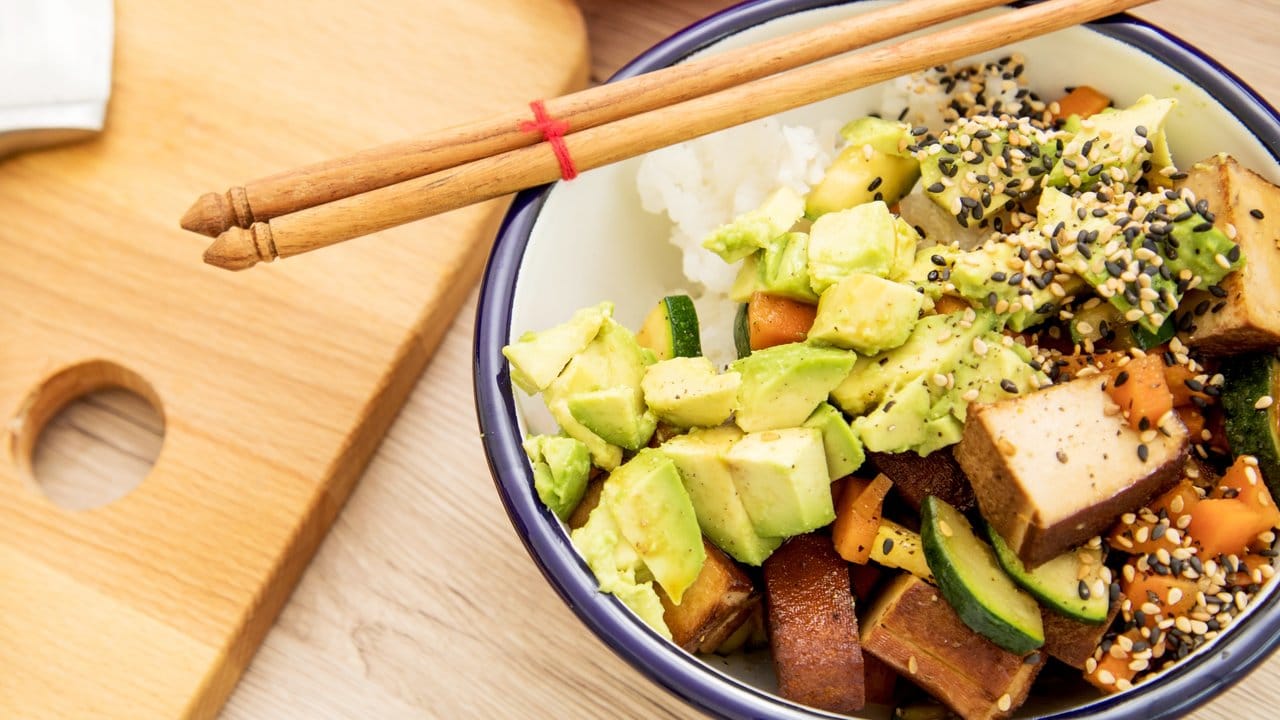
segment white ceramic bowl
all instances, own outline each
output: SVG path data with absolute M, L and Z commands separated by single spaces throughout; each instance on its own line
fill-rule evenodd
M 569 544 L 567 532 L 537 499 L 519 441 L 524 433 L 556 431 L 539 400 L 513 391 L 500 350 L 512 337 L 563 322 L 576 310 L 608 299 L 616 302 L 616 319 L 635 329 L 657 298 L 687 284 L 680 275 L 680 253 L 668 243 L 669 220 L 642 210 L 636 187 L 637 159 L 584 173 L 576 180 L 521 194 L 512 207 L 493 249 L 482 292 L 476 335 L 476 393 L 481 425 L 493 474 L 511 518 L 544 574 L 593 631 L 649 676 L 700 708 L 723 717 L 835 717 L 778 699 L 767 653 L 726 658 L 690 655 L 661 639 L 612 597 L 597 594 L 592 576 Z M 1231 74 L 1184 43 L 1128 16 L 1118 17 L 1010 46 L 979 58 L 992 59 L 1017 51 L 1027 58 L 1029 84 L 1043 97 L 1053 97 L 1065 87 L 1088 83 L 1099 88 L 1123 107 L 1147 93 L 1179 100 L 1166 132 L 1180 167 L 1223 150 L 1275 182 L 1280 182 L 1280 118 L 1271 107 Z M 1085 697 L 1036 698 L 1021 710 L 1021 716 L 1120 718 L 1178 717 L 1243 675 L 1273 649 L 1280 619 L 1272 582 L 1224 635 L 1154 681 L 1109 698 Z M 655 47 L 618 74 L 622 77 L 830 21 L 875 7 L 876 1 L 833 3 L 828 0 L 766 0 L 743 4 L 692 27 Z M 870 88 L 780 115 L 784 123 L 810 125 L 859 117 L 877 109 L 882 90 Z

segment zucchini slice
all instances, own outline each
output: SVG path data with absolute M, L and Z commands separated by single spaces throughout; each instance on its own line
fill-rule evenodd
M 695 307 L 690 297 L 686 295 L 672 295 L 662 299 L 647 316 L 636 336 L 637 342 L 653 351 L 660 361 L 677 357 L 698 357 L 702 355 L 698 319 Z
M 738 358 L 740 359 L 746 357 L 751 354 L 749 322 L 749 306 L 746 302 L 740 305 L 734 321 L 734 340 Z
M 1096 548 L 1085 547 L 1067 552 L 1029 571 L 999 534 L 988 523 L 987 532 L 999 563 L 1014 581 L 1046 606 L 1066 616 L 1086 623 L 1097 624 L 1105 621 L 1109 611 L 1109 587 L 1102 579 L 1101 573 L 1103 558 L 1101 545 Z
M 1280 401 L 1280 364 L 1280 360 L 1271 352 L 1235 356 L 1223 366 L 1224 382 L 1221 401 L 1225 414 L 1226 433 L 1233 455 L 1252 455 L 1257 458 L 1261 472 L 1273 497 L 1280 497 Z M 1272 399 L 1269 405 L 1263 400 L 1264 408 L 1258 409 L 1259 402 L 1264 396 Z
M 926 560 L 937 581 L 941 593 L 966 625 L 1002 648 L 1018 654 L 1027 654 L 1044 644 L 1044 632 L 1039 606 L 1031 596 L 1021 591 L 1001 568 L 991 548 L 978 538 L 966 518 L 956 509 L 934 496 L 927 496 L 922 506 L 922 541 Z

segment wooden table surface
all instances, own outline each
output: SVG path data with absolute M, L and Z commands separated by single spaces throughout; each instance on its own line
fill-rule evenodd
M 227 720 L 314 718 L 524 717 L 529 718 L 693 717 L 697 714 L 617 658 L 578 622 L 540 575 L 508 523 L 489 476 L 477 432 L 471 393 L 471 342 L 477 294 L 473 291 L 355 492 L 224 711 Z M 141 478 L 161 445 L 160 425 L 145 406 L 117 393 L 86 400 L 68 409 L 48 429 L 37 458 L 37 472 L 52 496 L 74 506 L 124 478 Z M 1280 103 L 1280 56 L 1273 41 L 1280 19 L 1278 0 L 1161 0 L 1137 12 L 1208 51 L 1274 103 Z M 664 36 L 730 4 L 721 0 L 580 0 L 592 38 L 594 78 L 601 79 Z M 1280 655 L 1192 716 L 1198 720 L 1272 717 L 1280 703 Z

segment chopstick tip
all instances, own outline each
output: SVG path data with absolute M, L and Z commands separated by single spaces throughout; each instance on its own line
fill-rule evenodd
M 265 222 L 254 223 L 250 229 L 232 227 L 219 234 L 204 252 L 203 258 L 205 263 L 227 270 L 237 271 L 247 269 L 262 261 L 270 261 L 276 259 L 277 255 L 272 238 L 270 226 Z
M 185 212 L 180 221 L 181 228 L 210 237 L 216 237 L 229 228 L 237 225 L 235 214 L 225 194 L 209 192 L 203 195 Z

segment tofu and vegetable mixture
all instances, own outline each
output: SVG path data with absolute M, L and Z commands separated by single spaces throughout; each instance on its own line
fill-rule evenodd
M 907 717 L 951 712 L 966 719 L 1008 717 L 1039 688 L 1074 682 L 1111 694 L 1145 681 L 1225 631 L 1273 576 L 1280 485 L 1280 189 L 1226 155 L 1175 159 L 1165 138 L 1175 101 L 1148 96 L 1122 107 L 1089 87 L 1067 88 L 1050 100 L 1027 89 L 1021 58 L 937 69 L 896 82 L 881 113 L 851 120 L 824 151 L 816 129 L 764 126 L 742 131 L 782 136 L 783 176 L 719 225 L 676 224 L 706 258 L 685 257 L 689 291 L 656 299 L 641 327 L 624 327 L 608 301 L 580 310 L 559 326 L 528 332 L 504 349 L 513 383 L 544 401 L 561 432 L 526 438 L 536 492 L 562 522 L 599 584 L 657 631 L 691 653 L 730 653 L 769 648 L 781 696 L 825 710 L 850 713 L 880 703 Z M 679 192 L 648 187 L 646 203 L 671 215 L 698 216 L 695 181 Z M 696 167 L 700 149 L 673 148 L 675 167 Z M 651 183 L 673 172 L 656 165 L 640 171 Z

